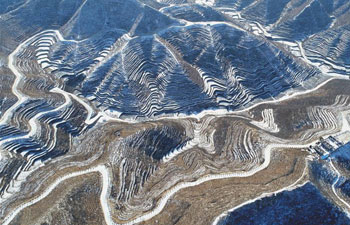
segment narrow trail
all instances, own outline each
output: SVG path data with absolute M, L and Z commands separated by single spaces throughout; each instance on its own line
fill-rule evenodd
M 214 180 L 231 178 L 238 177 L 247 177 L 251 176 L 264 169 L 267 168 L 270 162 L 271 152 L 274 149 L 280 148 L 284 149 L 293 148 L 304 148 L 310 145 L 310 143 L 303 145 L 291 145 L 275 144 L 271 144 L 266 147 L 263 152 L 264 158 L 264 163 L 257 167 L 251 170 L 242 172 L 234 172 L 221 174 L 209 175 L 202 177 L 195 181 L 191 182 L 184 182 L 177 185 L 166 191 L 155 208 L 149 212 L 131 221 L 122 224 L 130 225 L 139 223 L 150 219 L 159 214 L 163 210 L 166 205 L 168 200 L 176 193 L 184 188 L 196 186 L 205 182 Z M 93 167 L 86 170 L 71 173 L 59 178 L 46 189 L 41 195 L 34 199 L 22 204 L 12 211 L 4 220 L 4 225 L 8 225 L 15 217 L 19 213 L 24 209 L 40 201 L 46 197 L 62 182 L 66 180 L 74 177 L 83 175 L 94 172 L 98 172 L 101 173 L 103 180 L 103 186 L 101 195 L 100 200 L 106 223 L 109 225 L 115 224 L 111 216 L 108 204 L 108 189 L 110 184 L 110 180 L 107 168 L 101 165 L 99 166 Z
M 15 64 L 16 60 L 14 59 L 21 50 L 29 45 L 42 34 L 50 31 L 44 31 L 37 34 L 28 39 L 22 43 L 9 55 L 8 60 L 8 66 L 15 76 L 15 80 L 12 86 L 12 91 L 17 98 L 17 100 L 15 104 L 11 106 L 8 110 L 6 110 L 0 120 L 0 125 L 4 125 L 8 124 L 15 111 L 30 98 L 20 90 L 19 87 L 20 83 L 23 81 L 25 76 L 18 70 Z M 30 128 L 29 132 L 25 135 L 15 137 L 0 139 L 0 145 L 10 141 L 15 140 L 22 138 L 27 138 L 35 135 L 38 129 L 38 120 L 46 114 L 58 111 L 66 107 L 71 103 L 70 99 L 65 98 L 65 103 L 56 109 L 43 111 L 37 114 L 28 121 Z M 62 91 L 56 87 L 49 92 L 55 93 L 59 93 Z M 57 37 L 61 37 L 60 33 Z M 58 33 L 60 32 L 55 32 Z
M 108 169 L 103 165 L 98 165 L 100 166 L 93 167 L 86 170 L 71 173 L 59 178 L 53 183 L 39 196 L 27 202 L 22 204 L 12 211 L 4 220 L 2 224 L 7 225 L 24 209 L 31 206 L 40 201 L 49 195 L 60 183 L 64 181 L 75 177 L 97 172 L 101 174 L 102 178 L 102 190 L 100 198 L 100 201 L 104 216 L 105 220 L 108 225 L 114 224 L 111 219 L 109 207 L 107 202 L 108 194 L 108 190 L 110 181 Z
M 28 99 L 28 97 L 21 92 L 18 88 L 19 85 L 24 76 L 18 71 L 14 63 L 14 59 L 17 54 L 17 52 L 21 50 L 24 46 L 28 45 L 28 43 L 33 37 L 22 43 L 9 55 L 8 60 L 8 66 L 15 76 L 15 80 L 12 86 L 12 92 L 17 98 L 17 102 L 13 105 L 6 111 L 3 114 L 0 120 L 0 125 L 5 125 L 9 120 L 13 114 L 14 111 Z
M 301 185 L 297 185 L 300 181 L 305 175 L 307 171 L 307 165 L 304 169 L 302 176 L 296 181 L 292 184 L 288 186 L 277 191 L 268 193 L 264 193 L 260 196 L 254 199 L 249 200 L 225 212 L 220 215 L 214 220 L 213 225 L 217 225 L 221 218 L 234 211 L 237 209 L 254 202 L 265 197 L 266 197 L 288 190 L 292 190 L 303 185 L 309 181 L 307 181 Z M 336 196 L 343 204 L 347 206 L 350 211 L 350 204 L 348 203 L 337 194 L 335 187 L 336 185 L 339 181 L 341 175 L 340 173 L 333 164 L 332 160 L 330 160 L 330 164 L 332 168 L 336 173 L 337 177 L 336 181 L 332 184 L 332 190 Z M 346 118 L 348 111 L 341 112 L 342 116 L 342 126 L 341 130 L 336 134 L 338 134 L 342 133 L 346 131 L 350 131 L 350 126 L 348 121 Z M 314 141 L 313 143 L 310 143 L 310 145 L 314 144 L 318 141 Z M 306 165 L 308 160 L 306 157 Z
M 166 205 L 168 200 L 177 192 L 188 187 L 193 187 L 208 181 L 223 179 L 239 177 L 247 177 L 251 176 L 264 169 L 267 168 L 270 163 L 271 151 L 278 148 L 286 149 L 291 148 L 307 148 L 310 144 L 314 144 L 316 141 L 304 145 L 272 144 L 268 145 L 263 151 L 264 159 L 264 163 L 257 167 L 251 170 L 242 172 L 234 172 L 221 174 L 209 175 L 202 177 L 195 181 L 191 182 L 184 182 L 177 185 L 165 192 L 162 197 L 159 201 L 158 205 L 151 211 L 135 219 L 124 224 L 130 225 L 139 223 L 150 219 L 159 214 L 163 210 Z
M 252 203 L 263 198 L 272 196 L 273 195 L 286 191 L 291 191 L 304 185 L 309 181 L 306 181 L 300 184 L 299 183 L 304 177 L 307 173 L 308 165 L 308 159 L 305 159 L 305 166 L 302 175 L 292 184 L 288 186 L 273 192 L 269 192 L 261 194 L 261 195 L 256 198 L 252 199 L 242 203 L 239 205 L 223 213 L 217 217 L 215 219 L 212 224 L 213 225 L 217 225 L 222 218 L 226 216 L 230 213 L 244 206 Z

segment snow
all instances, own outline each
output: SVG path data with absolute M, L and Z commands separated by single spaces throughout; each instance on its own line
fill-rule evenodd
M 102 186 L 102 190 L 100 198 L 102 208 L 106 223 L 109 225 L 115 224 L 111 218 L 110 211 L 107 199 L 109 183 L 110 183 L 108 169 L 103 165 L 98 165 L 100 166 L 93 167 L 86 170 L 71 173 L 59 178 L 46 189 L 42 194 L 35 198 L 27 202 L 22 204 L 12 211 L 4 220 L 3 225 L 8 225 L 16 216 L 19 213 L 24 209 L 40 201 L 48 196 L 60 183 L 64 181 L 75 177 L 84 175 L 90 173 L 99 172 L 102 176 L 103 185 Z

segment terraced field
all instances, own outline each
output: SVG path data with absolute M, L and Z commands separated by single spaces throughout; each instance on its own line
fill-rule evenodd
M 329 136 L 343 137 L 339 143 L 346 146 L 349 129 L 350 86 L 350 3 L 345 0 L 162 0 L 51 0 L 1 1 L 0 14 L 0 224 L 217 224 L 246 223 L 239 213 L 254 210 L 256 200 L 271 201 L 271 196 L 279 192 L 282 200 L 297 193 L 296 204 L 302 204 L 303 197 L 298 194 L 303 188 L 308 188 L 336 213 L 328 216 L 331 221 L 347 221 L 350 211 L 349 198 L 349 159 L 346 147 L 321 157 L 308 148 Z M 263 223 L 264 219 L 257 216 L 254 220 L 255 224 Z

